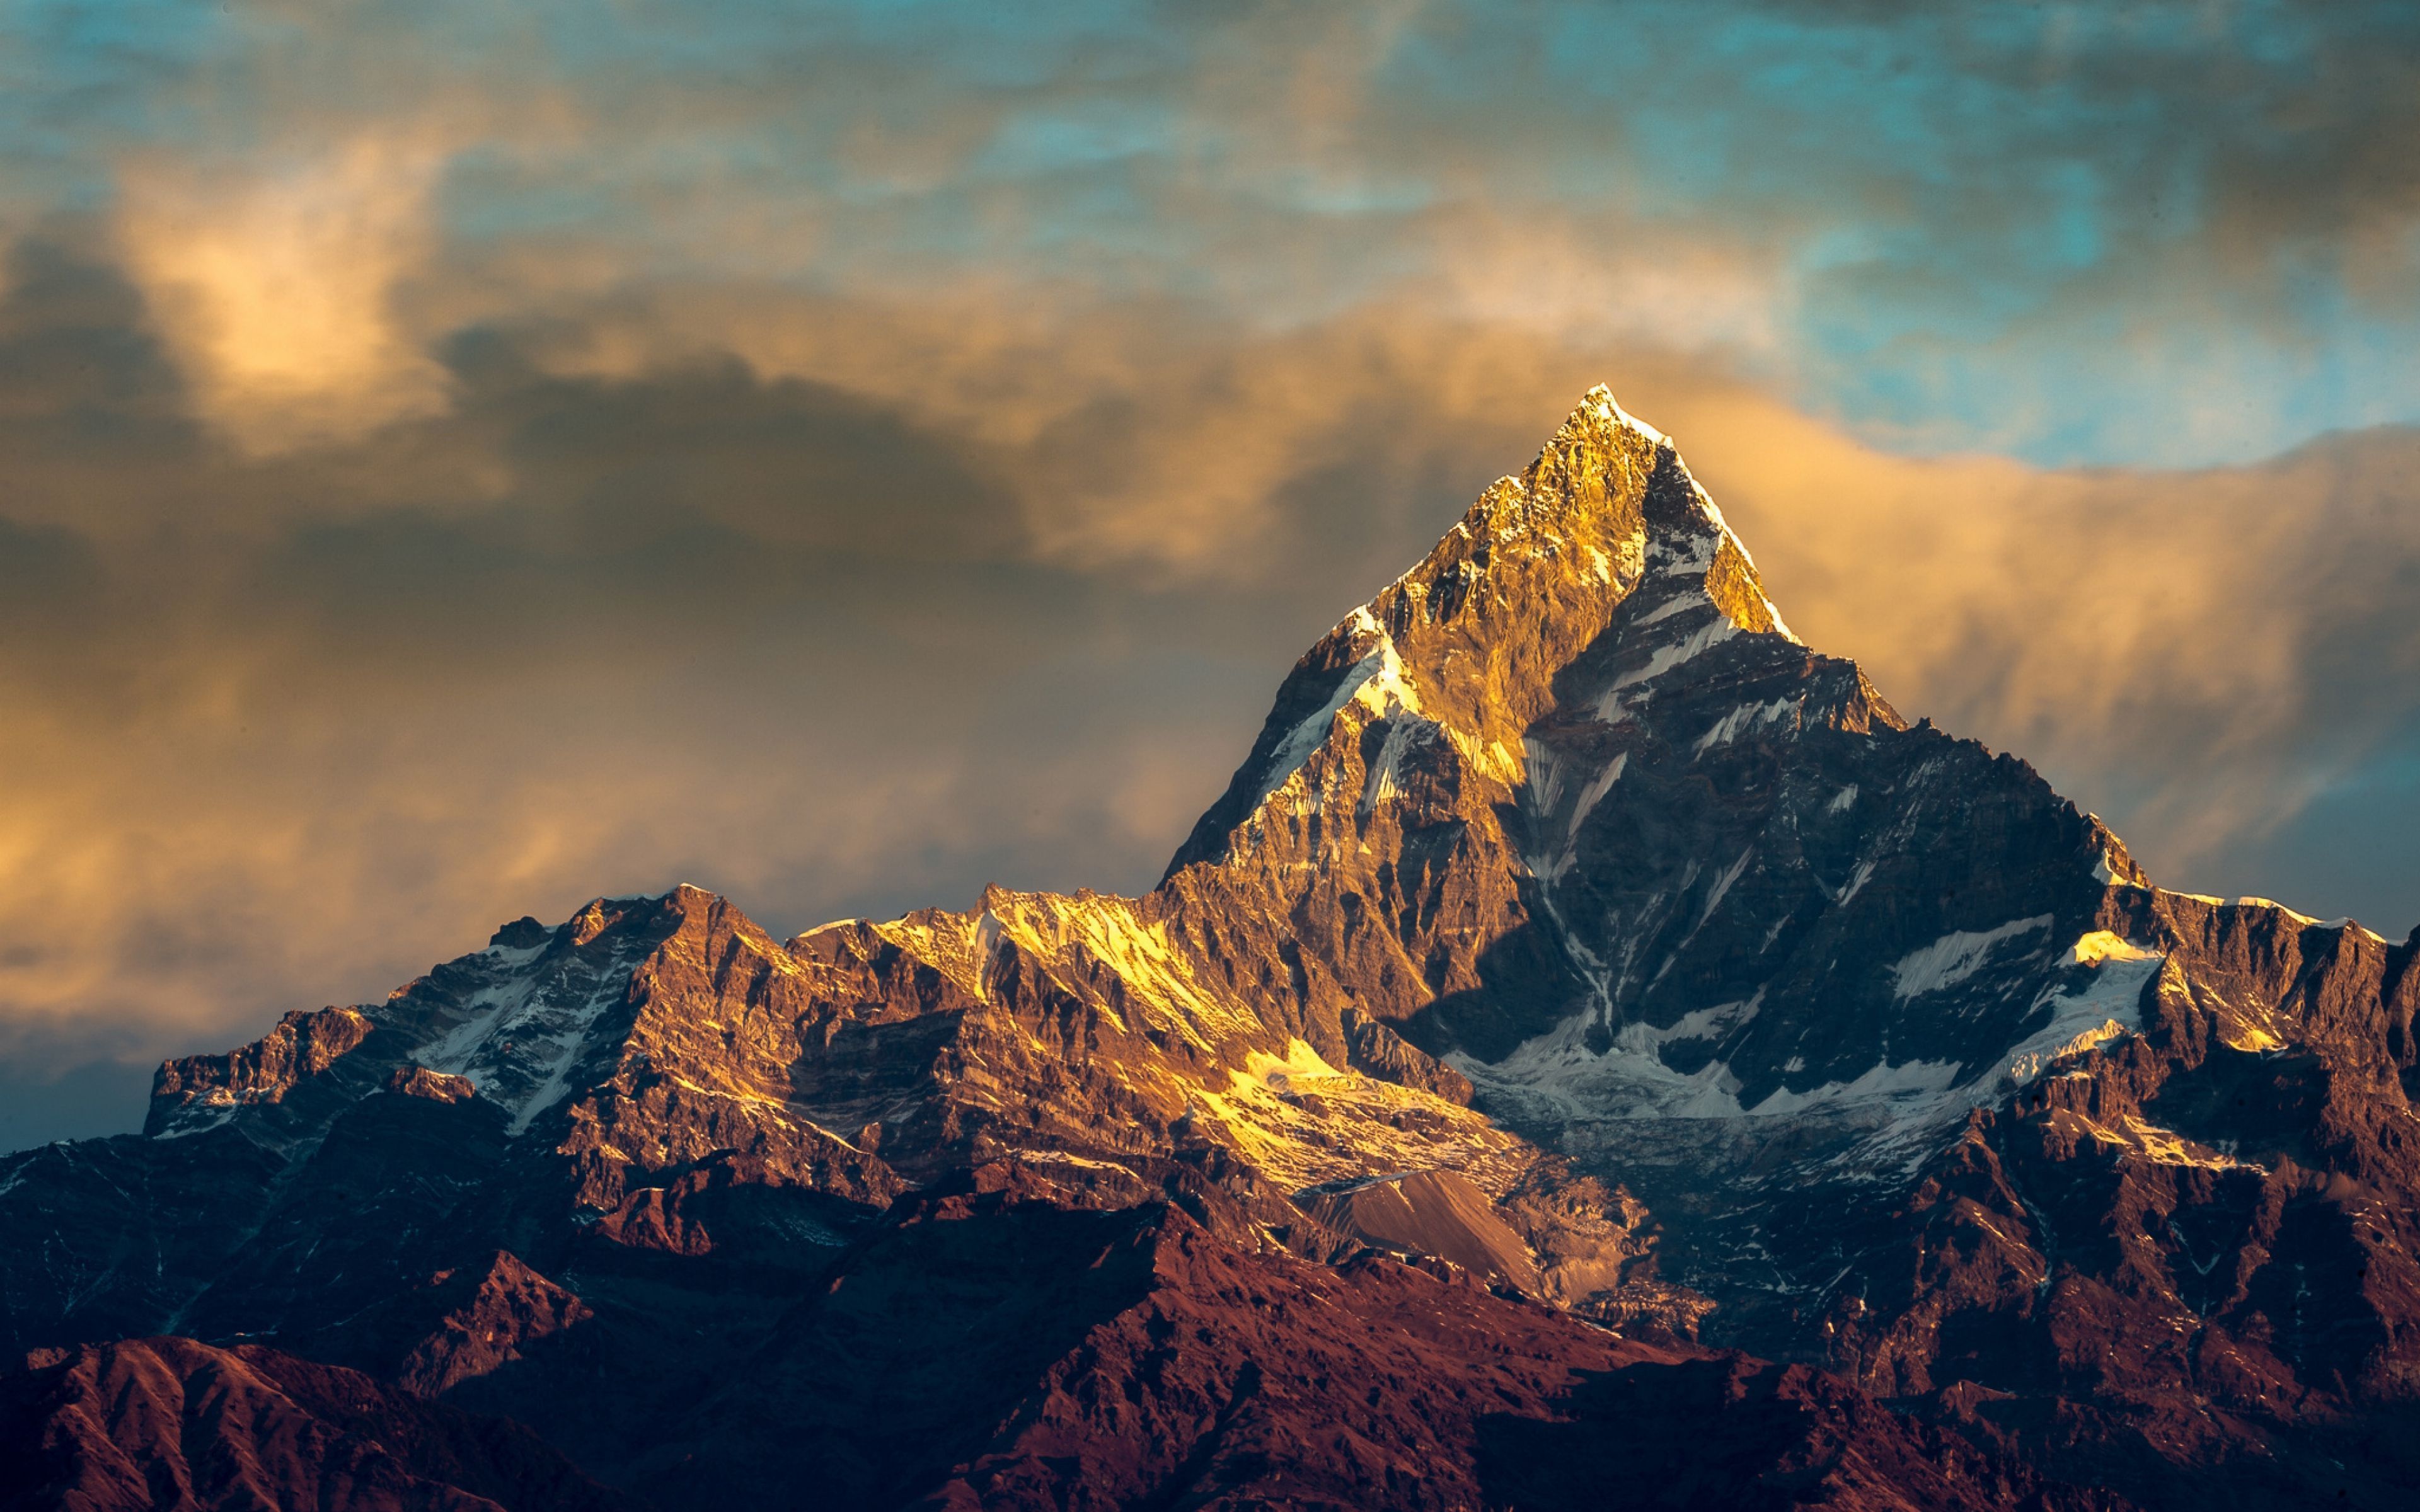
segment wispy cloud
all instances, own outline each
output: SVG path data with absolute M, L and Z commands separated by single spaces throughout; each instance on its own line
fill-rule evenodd
M 20 42 L 25 89 L 0 118 L 22 171 L 13 213 L 112 202 L 194 360 L 203 393 L 300 393 L 315 372 L 365 415 L 432 402 L 411 350 L 445 327 L 577 284 L 728 279 L 911 296 L 976 277 L 1207 303 L 1255 328 L 1320 320 L 1369 301 L 1444 298 L 1485 317 L 1742 353 L 1792 403 L 1900 449 L 2007 451 L 2038 461 L 2175 465 L 2257 459 L 2330 429 L 2420 418 L 2420 391 L 2401 357 L 2420 329 L 2420 22 L 2391 5 L 1899 6 L 1798 3 L 1471 6 L 1370 0 L 1323 7 L 1070 6 L 1043 18 L 946 5 L 426 8 L 247 7 L 202 17 L 163 11 L 132 48 L 63 17 Z M 454 276 L 397 293 L 430 254 Z

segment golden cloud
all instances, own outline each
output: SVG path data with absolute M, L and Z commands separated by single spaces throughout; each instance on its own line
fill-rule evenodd
M 416 132 L 386 132 L 279 155 L 235 169 L 213 169 L 155 156 L 129 162 L 120 173 L 117 232 L 127 267 L 143 289 L 188 378 L 201 412 L 252 453 L 269 453 L 359 436 L 385 424 L 439 410 L 445 402 L 444 375 L 396 314 L 396 286 L 422 268 L 434 247 L 430 197 L 446 155 L 442 142 Z

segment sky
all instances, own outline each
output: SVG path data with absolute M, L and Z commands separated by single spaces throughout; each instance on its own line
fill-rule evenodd
M 1520 469 L 1591 382 L 1676 438 L 1812 645 L 1859 659 L 1899 708 L 2028 758 L 2172 887 L 2270 897 L 2402 938 L 2420 916 L 2420 11 L 2403 5 L 1694 0 L 1691 4 L 0 4 L 0 1147 L 133 1128 L 158 1058 L 249 1041 L 287 1010 L 375 999 L 524 913 L 556 921 L 594 896 L 708 885 L 779 933 L 1016 887 L 1142 890 L 1244 754 L 1291 659 L 1428 547 L 1493 477 Z

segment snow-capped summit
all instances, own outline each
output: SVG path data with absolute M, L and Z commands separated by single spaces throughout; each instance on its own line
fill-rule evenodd
M 1492 484 L 1426 557 L 1342 620 L 1301 659 L 1282 687 L 1261 737 L 1224 796 L 1203 815 L 1170 869 L 1218 856 L 1259 823 L 1274 798 L 1294 810 L 1318 810 L 1333 800 L 1308 764 L 1322 748 L 1344 748 L 1383 724 L 1387 754 L 1379 774 L 1362 773 L 1368 795 L 1399 779 L 1399 763 L 1414 744 L 1449 755 L 1458 773 L 1507 791 L 1523 781 L 1525 733 L 1558 701 L 1553 682 L 1628 609 L 1634 646 L 1671 641 L 1658 676 L 1689 643 L 1742 632 L 1795 640 L 1764 593 L 1750 556 L 1663 433 L 1629 416 L 1601 385 L 1584 396 L 1525 472 Z M 1690 609 L 1703 609 L 1723 625 L 1710 633 Z

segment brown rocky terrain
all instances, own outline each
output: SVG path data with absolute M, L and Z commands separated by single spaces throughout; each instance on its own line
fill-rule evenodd
M 2257 900 L 2204 900 L 2154 887 L 2115 836 L 2014 759 L 1902 718 L 1856 670 L 1792 636 L 1741 544 L 1670 445 L 1595 390 L 1523 475 L 1496 483 L 1425 560 L 1339 624 L 1292 671 L 1237 775 L 1144 898 L 987 891 L 973 909 L 832 925 L 783 943 L 702 890 L 596 902 L 559 927 L 525 919 L 379 1003 L 290 1014 L 255 1045 L 163 1066 L 145 1134 L 0 1157 L 0 1346 L 23 1356 L 9 1444 L 145 1438 L 159 1418 L 96 1420 L 54 1389 L 63 1350 L 135 1337 L 179 1381 L 230 1348 L 251 1372 L 352 1369 L 391 1404 L 427 1400 L 523 1424 L 613 1492 L 659 1505 L 2019 1506 L 2394 1505 L 2415 1467 L 2415 948 Z M 280 1427 L 294 1489 L 356 1451 Z M 178 1444 L 262 1431 L 214 1417 Z
M 466 1413 L 350 1371 L 313 1364 L 258 1347 L 218 1349 L 179 1338 L 154 1338 L 43 1351 L 0 1383 L 0 1507 L 137 1512 L 153 1507 L 308 1509 L 312 1512 L 489 1512 L 502 1507 L 540 1507 L 569 1512 L 624 1512 L 636 1504 L 596 1485 L 522 1427 Z

